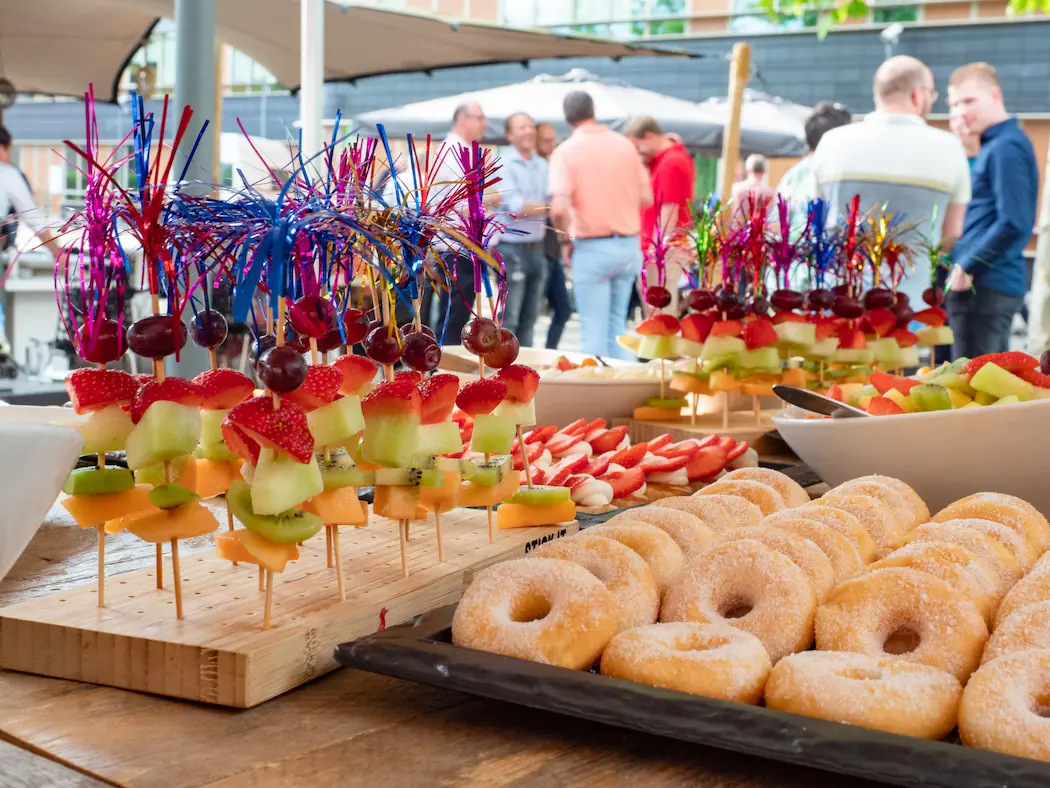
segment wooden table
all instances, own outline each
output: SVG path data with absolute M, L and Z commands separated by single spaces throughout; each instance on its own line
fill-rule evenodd
M 0 671 L 0 785 L 21 787 L 114 785 L 150 788 L 265 786 L 522 786 L 684 785 L 728 788 L 805 788 L 821 780 L 840 785 L 835 776 L 581 721 L 352 670 L 339 670 L 252 710 L 240 711 L 165 699 L 127 691 Z M 94 579 L 95 533 L 48 522 L 0 587 L 0 606 Z M 153 547 L 124 534 L 112 538 L 107 554 L 110 574 L 137 568 L 153 560 Z M 852 788 L 874 788 L 874 783 L 849 779 Z M 207 549 L 207 539 L 185 549 Z

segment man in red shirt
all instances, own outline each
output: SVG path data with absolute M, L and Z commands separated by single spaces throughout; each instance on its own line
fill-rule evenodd
M 624 133 L 631 139 L 650 171 L 654 201 L 652 205 L 643 209 L 641 236 L 643 252 L 647 252 L 661 231 L 664 239 L 675 242 L 676 248 L 667 256 L 666 285 L 673 295 L 672 308 L 677 308 L 677 289 L 686 255 L 683 233 L 692 227 L 691 203 L 694 197 L 695 168 L 693 158 L 682 144 L 664 133 L 654 118 L 641 116 L 630 119 Z M 646 270 L 647 285 L 658 284 L 655 267 L 649 265 Z

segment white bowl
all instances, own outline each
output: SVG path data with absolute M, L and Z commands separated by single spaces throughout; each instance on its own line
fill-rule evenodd
M 81 433 L 70 427 L 45 422 L 56 417 L 53 411 L 62 409 L 39 408 L 38 411 L 52 411 L 47 413 L 26 414 L 24 408 L 0 408 L 0 580 L 4 577 L 32 539 L 48 511 L 55 501 L 68 475 L 79 457 L 83 444 Z M 6 418 L 8 411 L 16 411 L 13 418 Z M 32 420 L 31 415 L 35 415 L 42 420 Z
M 595 379 L 566 379 L 553 378 L 542 380 L 534 398 L 538 426 L 555 425 L 561 428 L 581 417 L 590 420 L 601 418 L 611 421 L 616 418 L 631 418 L 635 407 L 645 405 L 649 398 L 660 396 L 660 384 L 658 380 L 646 379 L 605 380 Z
M 1050 466 L 1050 399 L 1007 405 L 880 417 L 833 419 L 805 419 L 803 411 L 793 408 L 776 415 L 773 420 L 785 442 L 832 487 L 855 477 L 876 473 L 896 477 L 914 487 L 934 513 L 956 500 L 979 491 L 1005 493 L 1024 498 L 1050 517 L 1050 487 L 1044 475 Z

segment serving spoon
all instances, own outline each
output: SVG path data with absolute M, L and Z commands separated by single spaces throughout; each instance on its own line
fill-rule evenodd
M 867 412 L 818 393 L 803 388 L 780 384 L 775 384 L 772 392 L 786 402 L 807 411 L 835 418 L 846 418 L 867 417 L 871 416 Z

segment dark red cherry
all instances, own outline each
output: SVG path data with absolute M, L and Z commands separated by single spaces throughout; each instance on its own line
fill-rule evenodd
M 847 319 L 856 319 L 862 316 L 864 312 L 864 307 L 858 299 L 845 295 L 839 295 L 835 297 L 832 310 L 836 316 Z
M 672 300 L 672 296 L 669 290 L 665 287 L 657 285 L 653 285 L 646 288 L 645 297 L 646 303 L 658 309 L 664 308 L 670 304 Z
M 210 349 L 218 348 L 226 339 L 228 335 L 228 324 L 226 318 L 219 312 L 215 310 L 205 310 L 194 316 L 190 324 L 190 334 L 195 344 L 199 347 Z
M 909 324 L 913 321 L 914 315 L 914 311 L 907 302 L 902 303 L 898 302 L 891 310 L 897 317 L 896 328 L 908 328 Z M 897 294 L 899 296 L 904 294 Z
M 495 369 L 501 369 L 514 363 L 518 356 L 520 349 L 519 341 L 513 332 L 503 327 L 500 333 L 500 339 L 495 348 L 483 356 L 484 364 Z
M 716 295 L 710 290 L 699 289 L 690 291 L 686 298 L 689 309 L 699 312 L 707 311 L 716 305 Z
M 764 316 L 768 315 L 770 308 L 770 301 L 765 297 L 760 295 L 752 297 L 748 305 L 750 312 L 756 315 Z
M 883 288 L 873 288 L 867 292 L 864 296 L 863 304 L 865 309 L 869 311 L 877 309 L 887 309 L 893 306 L 896 300 L 894 294 L 890 290 Z
M 500 329 L 494 321 L 488 318 L 474 317 L 468 321 L 461 331 L 461 340 L 463 345 L 475 355 L 484 355 L 495 348 L 500 338 Z
M 734 290 L 730 288 L 721 288 L 716 294 L 716 305 L 719 311 L 727 312 L 734 307 L 741 303 Z
M 77 352 L 80 357 L 86 361 L 98 364 L 105 364 L 120 360 L 127 348 L 127 343 L 123 328 L 117 321 L 104 317 L 100 322 L 93 338 L 88 337 L 88 325 L 82 326 L 78 333 Z
M 930 287 L 923 291 L 922 296 L 922 300 L 928 305 L 932 307 L 942 307 L 945 301 L 945 294 L 943 290 L 939 288 Z
M 412 369 L 421 372 L 428 372 L 438 367 L 441 359 L 442 351 L 435 338 L 422 332 L 409 334 L 405 337 L 402 356 L 403 363 Z
M 803 303 L 803 297 L 801 293 L 797 291 L 788 289 L 778 289 L 771 294 L 770 301 L 773 307 L 779 311 L 789 311 L 797 309 L 801 307 Z
M 834 300 L 834 295 L 831 291 L 824 289 L 814 289 L 809 292 L 806 297 L 806 308 L 812 311 L 826 310 L 832 307 Z
M 328 332 L 334 325 L 334 309 L 331 301 L 317 296 L 303 296 L 292 303 L 288 309 L 288 317 L 289 321 L 296 332 L 310 338 L 318 339 Z
M 128 347 L 136 354 L 142 357 L 157 360 L 173 355 L 184 347 L 188 339 L 188 331 L 185 324 L 169 315 L 156 315 L 142 318 L 135 322 L 127 332 Z
M 391 329 L 383 325 L 379 325 L 366 336 L 363 342 L 363 348 L 367 356 L 376 363 L 384 365 L 396 363 L 401 359 L 404 345 L 399 331 Z
M 256 371 L 261 383 L 272 392 L 279 394 L 284 394 L 294 391 L 300 387 L 306 378 L 308 366 L 302 355 L 293 346 L 286 345 L 271 348 L 261 355 L 255 367 Z

